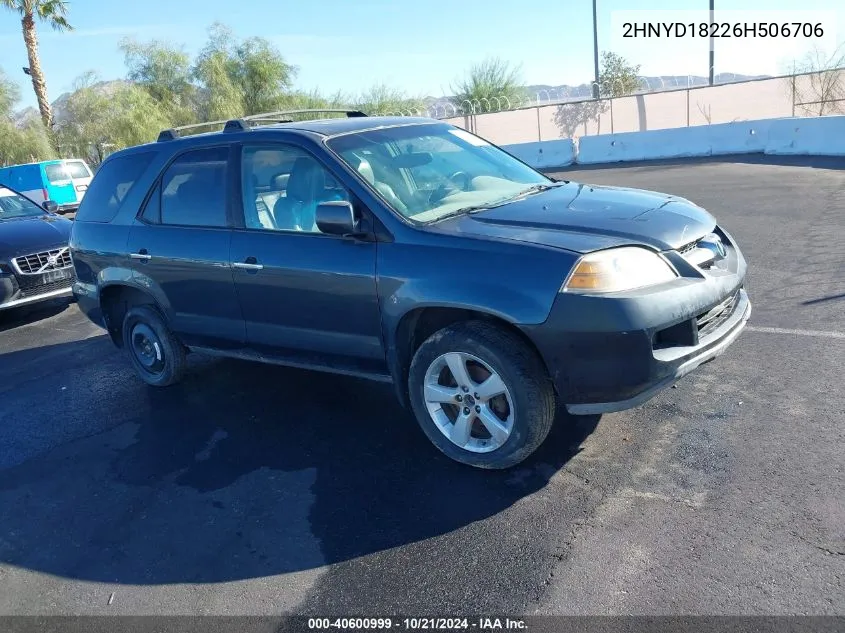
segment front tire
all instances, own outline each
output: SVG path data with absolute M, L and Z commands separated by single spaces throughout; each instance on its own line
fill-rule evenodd
M 423 431 L 439 450 L 455 461 L 479 468 L 504 469 L 522 462 L 540 446 L 550 431 L 555 415 L 554 390 L 544 365 L 536 353 L 516 335 L 502 328 L 480 321 L 456 323 L 435 333 L 420 345 L 413 358 L 408 377 L 410 400 L 415 416 Z
M 182 378 L 186 367 L 185 348 L 170 330 L 160 313 L 150 305 L 132 307 L 125 315 L 122 332 L 124 344 L 136 373 L 149 385 L 160 387 L 172 385 Z

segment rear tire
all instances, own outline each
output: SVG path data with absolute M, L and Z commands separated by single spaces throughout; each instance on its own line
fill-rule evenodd
M 500 327 L 480 321 L 456 323 L 435 333 L 420 345 L 412 360 L 408 378 L 410 400 L 415 416 L 423 431 L 439 450 L 455 461 L 478 468 L 505 469 L 520 463 L 535 451 L 547 437 L 555 418 L 555 394 L 545 366 L 534 350 L 516 335 Z
M 140 378 L 149 385 L 160 387 L 169 386 L 179 381 L 184 374 L 186 365 L 186 352 L 184 347 L 170 330 L 161 314 L 153 306 L 143 305 L 129 309 L 124 318 L 122 332 L 124 345 L 134 369 Z

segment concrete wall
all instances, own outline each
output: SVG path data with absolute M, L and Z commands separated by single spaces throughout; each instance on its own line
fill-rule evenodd
M 762 120 L 601 135 L 585 136 L 576 143 L 569 139 L 505 145 L 504 149 L 536 168 L 564 167 L 573 163 L 590 164 L 753 153 L 783 155 L 816 155 L 845 156 L 845 116 L 767 119 Z

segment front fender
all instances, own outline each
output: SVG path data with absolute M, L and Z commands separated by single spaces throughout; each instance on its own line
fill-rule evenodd
M 569 253 L 519 244 L 473 240 L 451 240 L 443 244 L 428 243 L 420 244 L 396 243 L 380 244 L 378 259 L 378 286 L 386 357 L 392 377 L 399 391 L 403 391 L 410 351 L 404 347 L 413 332 L 413 324 L 407 325 L 408 315 L 425 308 L 441 308 L 472 311 L 517 326 L 542 324 L 548 318 L 560 287 L 576 258 Z

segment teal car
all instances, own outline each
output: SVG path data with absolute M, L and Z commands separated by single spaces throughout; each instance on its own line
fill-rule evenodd
M 0 184 L 15 189 L 38 204 L 42 204 L 49 200 L 56 203 L 59 213 L 75 212 L 78 207 L 91 181 L 93 174 L 86 163 L 79 159 L 61 159 L 4 167 L 0 168 Z

